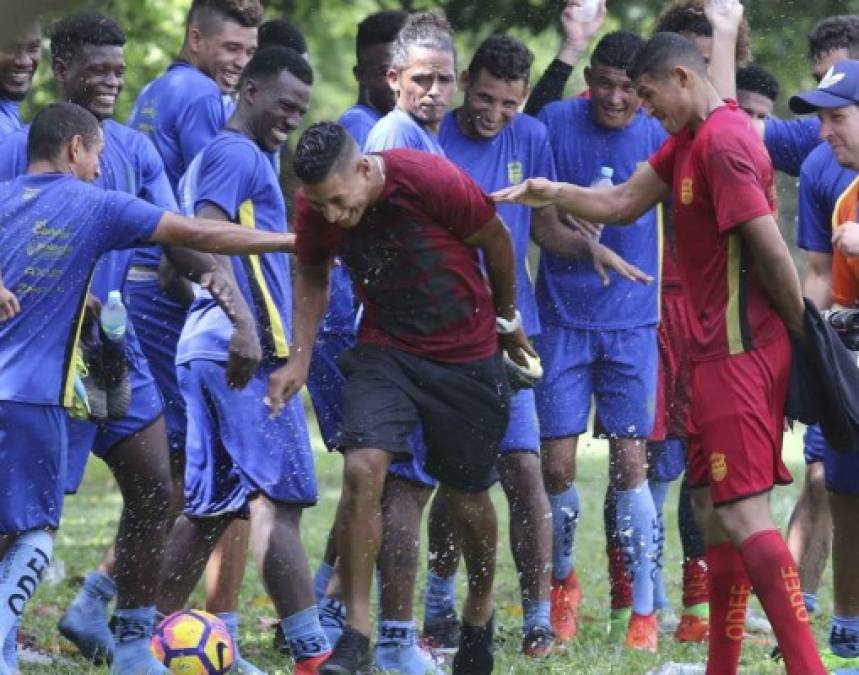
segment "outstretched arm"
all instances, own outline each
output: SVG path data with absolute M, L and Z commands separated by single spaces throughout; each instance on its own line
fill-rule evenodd
M 210 253 L 234 255 L 260 254 L 270 252 L 294 253 L 295 234 L 287 233 L 273 233 L 249 229 L 233 223 L 215 220 L 190 218 L 170 212 L 164 212 L 150 240 L 154 243 L 180 246 Z
M 712 55 L 709 67 L 710 78 L 718 94 L 724 99 L 736 99 L 736 52 L 738 32 L 743 19 L 744 8 L 740 0 L 732 0 L 715 3 L 709 0 L 705 6 L 706 15 L 713 28 Z

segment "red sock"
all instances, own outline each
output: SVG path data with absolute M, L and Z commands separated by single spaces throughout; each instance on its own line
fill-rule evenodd
M 707 559 L 704 557 L 695 557 L 684 561 L 683 566 L 683 580 L 682 601 L 683 607 L 690 607 L 699 604 L 708 603 L 709 599 L 708 580 L 708 570 Z
M 745 614 L 750 585 L 739 551 L 730 542 L 707 547 L 707 558 L 709 593 L 709 637 L 706 675 L 733 675 L 737 673 L 745 624 Z
M 827 671 L 823 667 L 809 622 L 801 591 L 797 566 L 779 532 L 774 529 L 755 533 L 742 543 L 740 551 L 749 578 L 773 628 L 782 654 L 788 675 L 826 675 Z
M 625 560 L 623 552 L 619 545 L 612 543 L 607 548 L 609 571 L 611 609 L 624 609 L 632 606 L 632 590 L 627 573 L 625 565 Z

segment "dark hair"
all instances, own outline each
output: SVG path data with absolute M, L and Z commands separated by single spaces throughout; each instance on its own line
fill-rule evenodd
M 289 22 L 282 20 L 271 20 L 264 23 L 259 27 L 258 36 L 258 51 L 273 46 L 278 46 L 291 48 L 300 54 L 305 54 L 308 50 L 307 44 L 304 36 L 300 30 Z
M 469 76 L 474 80 L 479 76 L 480 70 L 485 69 L 491 76 L 510 82 L 522 80 L 527 84 L 529 80 L 531 66 L 534 59 L 533 53 L 520 41 L 507 35 L 497 34 L 488 38 L 481 43 L 474 55 L 468 68 Z
M 298 79 L 308 85 L 313 83 L 314 77 L 312 68 L 298 52 L 291 48 L 278 46 L 270 46 L 256 52 L 243 71 L 240 79 L 239 88 L 249 79 L 260 80 L 279 75 L 284 70 L 288 71 Z
M 634 80 L 646 75 L 659 79 L 665 76 L 671 68 L 677 65 L 682 65 L 691 68 L 702 76 L 707 76 L 707 66 L 701 53 L 691 41 L 679 34 L 668 32 L 656 33 L 637 53 L 631 67 L 628 72 L 630 78 Z
M 812 60 L 838 49 L 847 49 L 849 53 L 849 58 L 854 59 L 859 58 L 859 15 L 852 14 L 850 15 L 839 15 L 828 17 L 820 21 L 814 26 L 809 35 L 809 55 Z
M 340 124 L 328 121 L 316 123 L 307 128 L 300 138 L 297 145 L 293 165 L 294 174 L 304 183 L 315 184 L 324 181 L 331 173 L 341 159 L 352 154 L 357 149 L 357 145 L 352 137 Z
M 243 27 L 249 28 L 258 27 L 262 21 L 263 13 L 263 8 L 259 0 L 193 0 L 187 16 L 186 25 L 196 24 L 204 34 L 210 34 L 216 30 L 216 21 L 232 21 Z
M 28 155 L 30 161 L 55 159 L 62 146 L 77 135 L 81 135 L 87 148 L 92 147 L 99 135 L 99 124 L 94 115 L 79 105 L 68 102 L 55 102 L 42 109 L 32 121 L 28 136 Z
M 378 44 L 390 44 L 394 41 L 408 18 L 408 13 L 403 11 L 390 10 L 377 12 L 369 15 L 358 24 L 356 40 L 356 60 L 360 60 L 360 54 L 363 49 Z
M 605 35 L 596 46 L 591 56 L 590 62 L 591 66 L 601 65 L 628 71 L 631 66 L 636 54 L 644 46 L 644 40 L 637 35 L 627 31 L 615 31 Z
M 737 90 L 742 90 L 749 91 L 760 94 L 773 101 L 777 99 L 779 92 L 779 82 L 773 74 L 758 65 L 751 64 L 738 70 L 736 74 L 736 86 Z
M 711 24 L 705 13 L 705 6 L 706 0 L 675 0 L 662 13 L 658 18 L 653 33 L 662 32 L 687 33 L 704 37 L 712 37 L 713 29 Z M 747 64 L 752 58 L 750 28 L 745 18 L 740 24 L 737 36 L 735 56 L 737 64 L 741 66 Z
M 53 58 L 58 58 L 66 61 L 73 59 L 84 45 L 103 46 L 123 46 L 126 42 L 126 35 L 122 28 L 113 20 L 101 14 L 93 12 L 83 12 L 70 15 L 60 20 L 53 26 L 50 36 L 50 49 Z
M 395 70 L 402 70 L 408 65 L 409 48 L 423 48 L 450 52 L 456 61 L 456 50 L 453 40 L 452 29 L 444 14 L 439 11 L 425 11 L 410 14 L 392 44 L 391 53 L 391 68 Z

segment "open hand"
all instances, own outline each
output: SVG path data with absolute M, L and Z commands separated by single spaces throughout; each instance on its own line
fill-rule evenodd
M 606 17 L 606 0 L 599 0 L 596 17 L 591 22 L 579 22 L 574 16 L 574 8 L 582 4 L 581 0 L 568 0 L 560 16 L 565 44 L 580 52 L 586 49 L 590 41 L 602 26 Z
M 832 238 L 833 247 L 838 248 L 844 255 L 851 256 L 855 256 L 859 255 L 859 223 L 848 221 L 837 228 Z
M 494 192 L 491 196 L 494 201 L 508 203 L 518 203 L 534 208 L 544 207 L 553 204 L 558 192 L 558 184 L 545 178 L 530 178 L 523 182 L 507 188 Z
M 289 399 L 300 391 L 306 382 L 308 375 L 308 368 L 298 360 L 289 360 L 286 365 L 278 369 L 270 375 L 265 403 L 271 410 L 271 416 L 276 417 Z
M 724 32 L 729 31 L 736 32 L 742 22 L 744 14 L 744 5 L 738 0 L 708 0 L 705 4 L 705 14 L 713 27 L 714 31 Z
M 613 271 L 621 277 L 631 281 L 647 284 L 653 282 L 653 277 L 645 273 L 635 266 L 627 262 L 619 255 L 604 245 L 594 242 L 592 248 L 593 263 L 595 270 L 600 277 L 604 286 L 608 286 L 611 282 L 607 271 Z
M 9 290 L 4 287 L 0 287 L 0 322 L 2 322 L 10 319 L 20 312 L 20 305 L 16 296 Z
M 233 389 L 243 389 L 254 376 L 262 359 L 262 352 L 255 326 L 249 323 L 241 323 L 234 328 L 229 345 L 226 371 L 227 385 Z

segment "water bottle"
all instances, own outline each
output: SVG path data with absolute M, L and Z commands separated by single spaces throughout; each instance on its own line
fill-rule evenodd
M 613 185 L 613 181 L 612 180 L 614 172 L 613 168 L 606 166 L 602 166 L 600 170 L 600 174 L 593 182 L 590 187 L 593 188 L 609 187 Z M 598 226 L 599 230 L 598 234 L 594 235 L 594 240 L 599 240 L 604 225 L 600 224 Z
M 102 306 L 100 317 L 100 323 L 102 331 L 109 342 L 116 343 L 123 341 L 126 332 L 127 320 L 127 311 L 122 301 L 120 290 L 109 291 L 107 304 Z
M 597 15 L 600 0 L 582 0 L 582 4 L 573 8 L 572 13 L 573 20 L 583 23 L 588 23 L 593 21 Z

